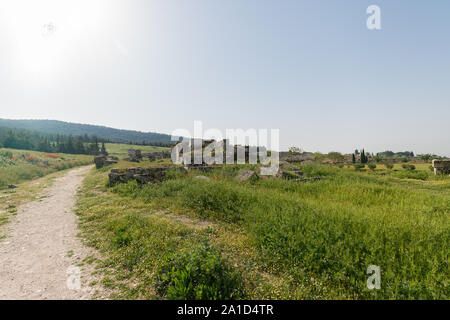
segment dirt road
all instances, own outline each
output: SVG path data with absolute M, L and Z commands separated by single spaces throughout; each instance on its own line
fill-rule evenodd
M 71 170 L 62 177 L 56 179 L 53 184 L 46 193 L 47 197 L 27 204 L 20 208 L 17 215 L 5 226 L 7 237 L 0 241 L 0 299 L 92 299 L 94 289 L 88 286 L 91 276 L 89 271 L 79 266 L 83 259 L 93 253 L 91 249 L 84 246 L 77 236 L 78 230 L 78 222 L 77 217 L 73 212 L 77 188 L 81 185 L 84 176 L 92 167 L 84 167 Z

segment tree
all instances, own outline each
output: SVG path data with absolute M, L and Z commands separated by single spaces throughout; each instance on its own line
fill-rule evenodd
M 82 136 L 78 136 L 75 143 L 75 153 L 80 154 L 85 154 L 86 152 L 84 145 L 84 138 Z
M 102 154 L 106 156 L 108 155 L 108 152 L 106 150 L 105 144 L 106 143 L 102 142 L 101 153 Z
M 365 153 L 365 152 L 364 148 L 361 153 L 361 162 L 362 164 L 366 164 L 368 161 L 368 159 Z
M 289 153 L 292 154 L 298 154 L 302 153 L 302 150 L 298 147 L 292 146 L 294 147 L 290 147 L 289 149 Z
M 377 155 L 373 156 L 373 159 L 378 163 L 382 161 L 383 160 L 381 156 L 377 153 Z
M 356 163 L 356 159 L 355 154 L 352 154 L 352 162 L 353 164 Z
M 315 152 L 313 155 L 315 161 L 319 161 L 323 160 L 325 156 L 320 152 Z
M 419 155 L 420 159 L 427 162 L 431 160 L 432 159 L 432 155 L 430 154 L 423 154 Z
M 85 143 L 86 136 L 71 136 L 59 134 L 56 135 L 43 133 L 21 129 L 12 129 L 0 127 L 0 146 L 16 149 L 32 150 L 50 153 L 56 152 L 59 153 L 84 154 L 89 154 L 90 150 L 86 150 Z M 87 143 L 92 140 L 90 137 Z M 94 151 L 95 147 L 91 149 Z
M 337 152 L 332 152 L 328 153 L 327 157 L 332 160 L 332 161 L 336 163 L 338 162 L 342 162 L 344 160 L 344 156 L 341 153 Z
M 67 153 L 71 154 L 75 154 L 75 150 L 74 146 L 73 137 L 70 135 L 67 140 L 66 151 Z

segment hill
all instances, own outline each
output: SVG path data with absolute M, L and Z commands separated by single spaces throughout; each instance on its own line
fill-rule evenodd
M 0 127 L 16 128 L 30 130 L 50 134 L 55 134 L 81 136 L 87 135 L 90 136 L 95 136 L 101 139 L 116 143 L 151 144 L 163 144 L 168 145 L 171 141 L 171 136 L 167 134 L 162 134 L 158 133 L 116 129 L 104 126 L 93 125 L 72 123 L 54 120 L 18 120 L 0 119 Z

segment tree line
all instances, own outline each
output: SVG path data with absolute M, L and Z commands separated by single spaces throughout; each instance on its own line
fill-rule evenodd
M 47 134 L 56 135 L 56 134 L 71 135 L 75 137 L 80 136 L 89 135 L 90 137 L 97 136 L 99 141 L 101 140 L 107 142 L 157 146 L 170 146 L 171 142 L 171 135 L 165 134 L 116 129 L 104 126 L 80 124 L 51 120 L 16 120 L 0 119 L 0 127 L 15 129 L 21 129 L 39 132 L 43 134 Z
M 0 147 L 15 149 L 29 150 L 53 153 L 86 154 L 90 155 L 107 154 L 105 143 L 107 141 L 99 139 L 95 136 L 81 135 L 83 136 L 61 135 L 59 134 L 55 135 L 19 129 L 4 128 L 0 127 Z

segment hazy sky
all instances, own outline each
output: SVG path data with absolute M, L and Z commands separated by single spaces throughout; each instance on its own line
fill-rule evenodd
M 205 128 L 279 128 L 282 148 L 295 145 L 309 151 L 335 151 L 348 152 L 364 147 L 368 152 L 413 150 L 418 153 L 436 153 L 450 156 L 450 1 L 372 0 L 313 0 L 309 1 L 293 0 L 187 0 L 129 1 L 98 0 L 80 1 L 0 0 L 0 118 L 49 119 L 104 125 L 120 128 L 169 133 L 178 128 L 193 129 L 193 120 L 202 120 Z M 366 8 L 373 3 L 381 8 L 381 30 L 368 30 L 366 26 Z

